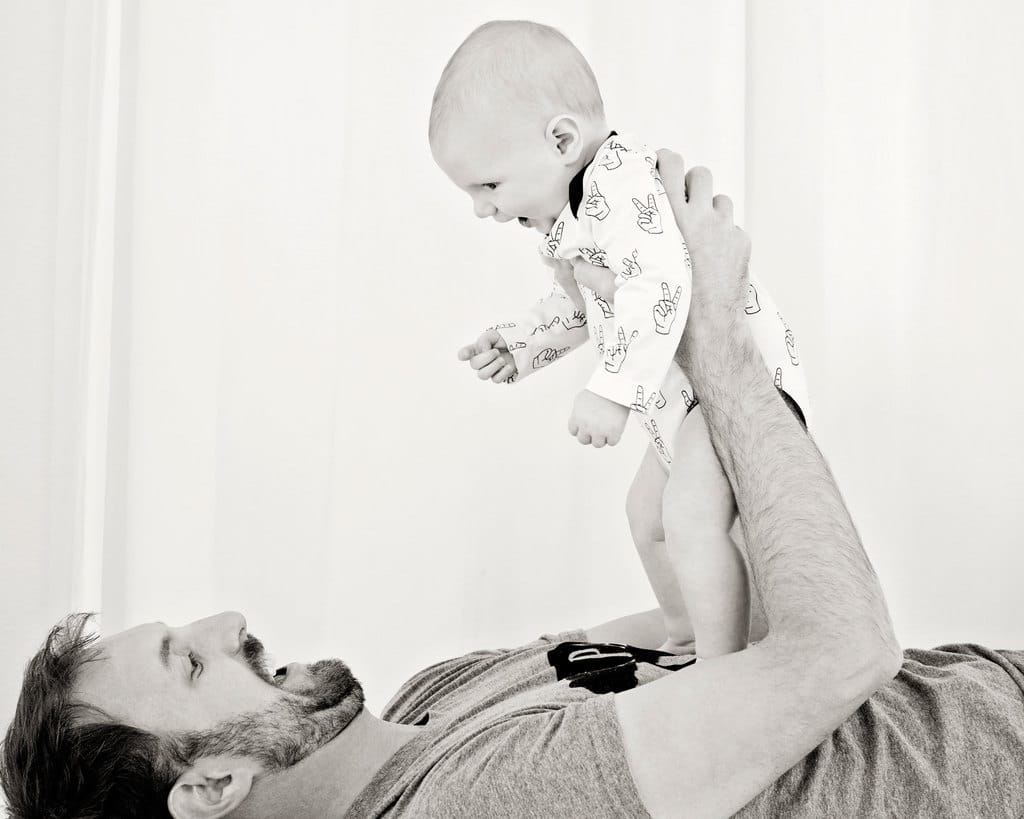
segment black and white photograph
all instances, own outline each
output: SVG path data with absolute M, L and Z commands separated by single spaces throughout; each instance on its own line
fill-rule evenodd
M 14 819 L 875 819 L 1022 819 L 1024 810 L 1024 9 L 1016 0 L 562 0 L 0 0 L 0 651 L 0 813 Z

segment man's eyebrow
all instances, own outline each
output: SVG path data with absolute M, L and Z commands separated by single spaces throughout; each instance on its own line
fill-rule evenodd
M 165 634 L 161 641 L 159 654 L 162 665 L 169 670 L 170 634 Z

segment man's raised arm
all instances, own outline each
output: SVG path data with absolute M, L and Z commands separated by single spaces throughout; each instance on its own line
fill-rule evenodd
M 733 488 L 746 541 L 752 577 L 762 600 L 770 633 L 758 646 L 708 661 L 615 697 L 627 758 L 641 797 L 653 816 L 730 816 L 807 754 L 899 669 L 902 659 L 881 590 L 838 489 L 819 451 L 778 395 L 743 316 L 749 240 L 733 223 L 731 201 L 712 195 L 712 178 L 705 168 L 687 173 L 684 197 L 682 160 L 674 154 L 659 152 L 659 168 L 693 263 L 693 296 L 690 315 L 678 358 L 694 385 L 717 452 Z

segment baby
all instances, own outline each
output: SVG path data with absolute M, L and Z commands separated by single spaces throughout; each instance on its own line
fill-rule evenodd
M 494 21 L 471 32 L 446 65 L 434 96 L 428 133 L 433 156 L 446 175 L 471 197 L 476 216 L 504 223 L 513 221 L 544 234 L 539 255 L 554 271 L 554 292 L 516 320 L 497 324 L 459 352 L 483 380 L 515 382 L 565 356 L 591 336 L 600 359 L 585 388 L 575 398 L 568 429 L 581 443 L 598 447 L 617 444 L 631 414 L 646 429 L 651 441 L 627 496 L 627 515 L 635 544 L 665 618 L 667 640 L 661 649 L 675 653 L 694 650 L 686 627 L 692 623 L 697 657 L 708 658 L 743 649 L 748 639 L 749 597 L 745 561 L 729 534 L 737 514 L 731 487 L 714 452 L 698 401 L 685 374 L 673 360 L 683 332 L 690 295 L 689 257 L 657 172 L 656 155 L 634 137 L 608 128 L 601 95 L 589 64 L 567 38 L 548 26 L 522 21 Z M 746 311 L 773 380 L 797 406 L 806 408 L 806 392 L 792 335 L 762 286 L 753 282 Z M 662 497 L 667 491 L 674 501 L 663 508 Z

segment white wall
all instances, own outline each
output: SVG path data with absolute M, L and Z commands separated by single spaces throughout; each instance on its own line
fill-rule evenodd
M 1024 337 L 1019 316 L 1024 299 L 1018 236 L 1024 211 L 1024 170 L 1019 147 L 1024 136 L 1024 104 L 1018 86 L 1024 65 L 1016 45 L 1024 33 L 1024 8 L 1010 3 L 967 5 L 951 2 L 829 4 L 790 1 L 780 5 L 748 4 L 750 33 L 748 147 L 749 210 L 756 268 L 776 283 L 784 305 L 801 316 L 797 337 L 811 377 L 819 444 L 836 472 L 886 590 L 900 636 L 908 646 L 964 639 L 1011 647 L 1024 644 L 1024 615 L 1018 601 L 1024 567 L 1019 509 L 1024 490 L 1024 437 L 1020 425 L 1024 375 L 1019 359 Z
M 511 390 L 481 384 L 453 357 L 456 349 L 498 318 L 517 312 L 547 291 L 530 234 L 476 221 L 466 200 L 433 165 L 424 134 L 433 87 L 447 57 L 471 28 L 492 17 L 527 16 L 562 26 L 594 59 L 614 120 L 663 140 L 715 147 L 713 161 L 742 184 L 742 8 L 737 2 L 700 15 L 694 26 L 711 34 L 683 53 L 648 51 L 645 28 L 612 29 L 579 2 L 551 12 L 548 4 L 451 3 L 412 13 L 407 4 L 263 4 L 255 15 L 251 4 L 157 3 L 140 8 L 135 136 L 124 526 L 125 586 L 105 589 L 105 628 L 150 618 L 180 620 L 220 607 L 238 607 L 281 660 L 339 651 L 354 664 L 378 705 L 412 667 L 480 644 L 521 642 L 547 629 L 584 625 L 650 604 L 620 509 L 644 440 L 636 432 L 619 450 L 599 453 L 574 446 L 564 431 L 570 402 L 593 359 L 584 351 L 557 376 L 539 377 Z M 694 73 L 708 59 L 734 67 L 719 96 L 694 88 L 689 96 L 665 94 L 664 77 Z M 637 55 L 625 71 L 616 70 L 622 48 Z
M 1022 568 L 1014 508 L 1023 480 L 1016 406 L 1022 395 L 1015 307 L 1022 294 L 1012 254 L 1024 172 L 1013 150 L 1024 130 L 1012 80 L 1020 74 L 1020 12 L 1009 2 L 967 12 L 954 4 L 859 4 L 857 13 L 815 3 L 635 3 L 587 2 L 293 3 L 188 1 L 125 6 L 115 280 L 102 605 L 106 630 L 153 617 L 174 622 L 237 607 L 281 662 L 338 653 L 353 664 L 377 709 L 405 675 L 442 655 L 529 639 L 541 631 L 586 625 L 651 604 L 622 513 L 624 494 L 645 442 L 635 430 L 617 450 L 584 450 L 563 432 L 569 404 L 593 359 L 583 350 L 559 368 L 507 389 L 477 382 L 453 352 L 482 328 L 545 292 L 530 233 L 479 221 L 431 161 L 425 135 L 431 91 L 446 58 L 467 32 L 486 19 L 523 16 L 559 26 L 591 57 L 613 122 L 711 167 L 754 237 L 754 267 L 777 293 L 808 362 L 817 438 L 839 477 L 888 593 L 905 644 L 964 638 L 1020 646 L 1024 635 L 1011 587 Z M 54 275 L 53 189 L 65 4 L 19 6 L 18 33 L 1 52 L 0 110 L 26 113 L 0 132 L 4 173 L 18 180 L 17 197 L 0 185 L 2 418 L 3 594 L 3 648 L 23 658 L 68 601 L 64 537 L 52 537 L 46 508 L 63 497 L 68 459 L 48 460 L 68 434 L 48 410 L 75 348 L 46 278 Z M 0 695 L 18 685 L 9 665 Z

